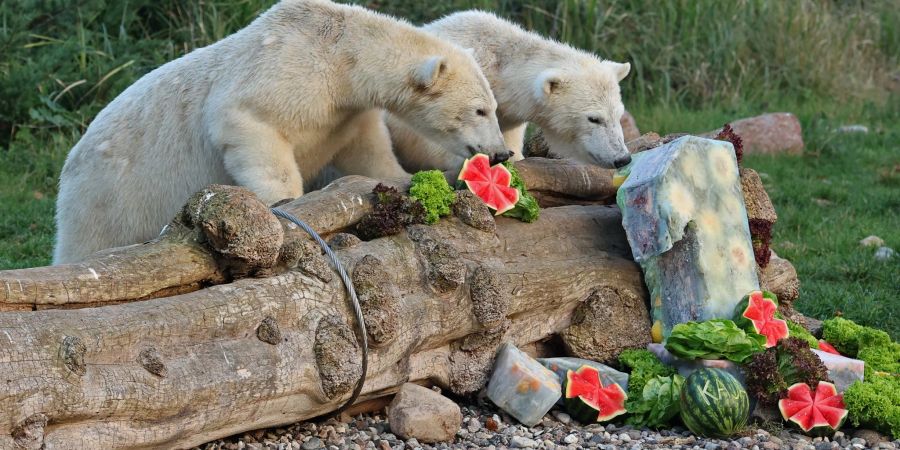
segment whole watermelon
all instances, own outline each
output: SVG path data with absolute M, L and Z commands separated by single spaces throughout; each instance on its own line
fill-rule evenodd
M 750 412 L 748 395 L 740 383 L 735 377 L 723 370 L 715 368 L 705 368 L 694 371 L 685 381 L 681 393 L 681 419 L 689 429 L 696 434 L 716 438 L 725 438 L 739 432 L 748 422 Z

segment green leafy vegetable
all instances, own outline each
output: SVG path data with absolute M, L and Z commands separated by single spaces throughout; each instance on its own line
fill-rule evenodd
M 886 332 L 872 328 L 859 325 L 852 321 L 837 317 L 824 321 L 823 326 L 823 338 L 837 349 L 842 354 L 849 357 L 856 357 L 860 350 L 866 347 L 879 346 L 889 346 L 891 343 L 891 338 Z
M 628 397 L 636 399 L 641 398 L 643 390 L 648 381 L 656 377 L 667 377 L 675 374 L 675 369 L 662 363 L 654 354 L 647 350 L 643 349 L 629 349 L 621 352 L 618 358 L 620 363 L 626 368 L 630 369 L 630 375 L 628 385 Z
M 817 386 L 819 381 L 829 381 L 827 370 L 820 358 L 813 353 L 804 339 L 796 337 L 790 337 L 779 341 L 775 347 L 768 348 L 764 352 L 753 355 L 746 367 L 746 385 L 748 393 L 764 405 L 775 406 L 779 400 L 792 384 L 802 382 L 812 387 Z
M 900 438 L 900 376 L 894 375 L 875 375 L 867 378 L 864 382 L 858 381 L 853 384 L 844 392 L 843 399 L 849 413 L 849 417 L 854 426 L 864 426 L 876 429 L 881 432 L 891 434 L 895 439 Z
M 425 221 L 430 224 L 436 223 L 439 217 L 448 215 L 450 212 L 450 208 L 455 198 L 454 192 L 447 182 L 442 172 L 438 170 L 429 170 L 427 171 L 420 171 L 413 175 L 410 187 L 410 193 L 411 197 L 417 200 L 424 206 L 426 214 Z
M 671 419 L 678 415 L 680 411 L 680 393 L 685 379 L 681 376 L 677 374 L 667 377 L 658 376 L 649 380 L 644 387 L 640 396 L 635 398 L 629 397 L 629 401 L 625 407 L 631 415 L 626 419 L 626 423 L 638 427 L 660 428 L 667 425 Z
M 421 203 L 401 193 L 395 188 L 379 183 L 373 190 L 375 197 L 375 202 L 372 213 L 364 216 L 356 226 L 357 233 L 364 241 L 399 233 L 408 225 L 424 222 L 425 211 Z
M 738 363 L 742 363 L 749 359 L 752 355 L 764 351 L 766 340 L 765 336 L 754 333 L 747 333 L 736 325 L 733 321 L 724 319 L 715 319 L 702 322 L 689 322 L 676 325 L 673 329 L 665 345 L 666 349 L 674 355 L 688 359 L 720 359 L 724 358 Z
M 896 343 L 891 343 L 885 345 L 871 346 L 862 348 L 858 353 L 857 358 L 865 362 L 865 378 L 879 372 L 900 377 L 900 344 Z
M 789 320 L 786 320 L 789 331 L 789 335 L 792 337 L 796 337 L 802 339 L 808 343 L 810 348 L 818 349 L 819 347 L 818 340 L 804 327 L 796 323 Z
M 509 161 L 501 163 L 509 170 L 511 177 L 510 186 L 519 190 L 520 194 L 519 199 L 514 208 L 502 214 L 503 216 L 515 218 L 524 222 L 531 223 L 538 219 L 540 210 L 537 200 L 533 196 L 527 192 L 527 188 L 523 180 L 514 165 Z

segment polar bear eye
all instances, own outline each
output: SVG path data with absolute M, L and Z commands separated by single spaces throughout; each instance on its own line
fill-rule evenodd
M 588 119 L 588 121 L 594 124 L 598 124 L 598 125 L 602 123 L 602 119 L 600 117 L 594 116 L 589 116 Z
M 476 110 L 476 114 L 483 117 L 486 116 L 486 111 L 484 110 L 486 109 L 480 108 Z

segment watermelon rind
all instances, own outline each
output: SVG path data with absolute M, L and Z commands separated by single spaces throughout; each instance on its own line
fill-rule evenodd
M 704 368 L 695 371 L 685 380 L 681 393 L 681 417 L 686 426 L 694 433 L 699 435 L 716 438 L 726 438 L 739 432 L 746 426 L 750 412 L 749 398 L 744 388 L 736 378 L 724 370 L 713 368 Z
M 612 383 L 608 386 L 603 386 L 598 369 L 585 365 L 576 371 L 568 370 L 566 377 L 566 385 L 564 395 L 566 408 L 570 416 L 583 423 L 605 422 L 626 412 L 625 403 L 628 394 L 617 383 Z M 592 394 L 597 396 L 597 400 L 591 400 Z
M 765 348 L 774 347 L 780 339 L 789 337 L 789 331 L 786 322 L 777 310 L 778 305 L 777 296 L 769 291 L 753 291 L 746 295 L 742 299 L 735 307 L 733 320 L 738 326 L 746 331 L 756 333 L 766 337 Z
M 780 400 L 778 404 L 783 419 L 794 424 L 802 430 L 805 434 L 813 436 L 828 436 L 838 430 L 847 418 L 848 412 L 843 402 L 842 395 L 838 393 L 834 384 L 821 380 L 814 391 L 806 383 L 796 383 L 788 388 L 787 397 Z

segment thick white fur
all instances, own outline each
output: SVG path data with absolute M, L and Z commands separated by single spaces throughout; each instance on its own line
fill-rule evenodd
M 623 163 L 630 158 L 624 142 L 620 122 L 624 110 L 618 84 L 630 72 L 630 65 L 601 60 L 594 55 L 542 37 L 487 12 L 467 11 L 453 14 L 424 26 L 425 30 L 467 49 L 473 49 L 474 55 L 490 84 L 498 104 L 497 114 L 507 147 L 515 153 L 514 159 L 521 159 L 526 123 L 531 122 L 541 127 L 552 152 L 564 157 L 608 167 Z M 437 167 L 446 170 L 459 166 L 463 159 L 391 115 L 387 119 L 395 151 L 406 170 L 414 171 Z M 599 124 L 589 122 L 589 116 L 599 120 Z
M 472 54 L 401 21 L 357 7 L 341 5 L 322 0 L 283 0 L 242 30 L 210 46 L 192 52 L 145 75 L 103 109 L 68 156 L 61 176 L 57 210 L 58 235 L 54 263 L 74 262 L 98 250 L 144 241 L 155 237 L 191 194 L 212 183 L 244 185 L 266 202 L 301 196 L 303 179 L 310 179 L 330 161 L 341 171 L 385 178 L 405 174 L 391 153 L 390 140 L 381 115 L 384 109 L 444 146 L 467 155 L 473 148 L 494 154 L 505 151 L 495 115 L 496 102 Z

